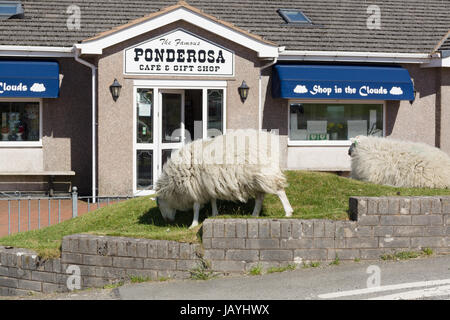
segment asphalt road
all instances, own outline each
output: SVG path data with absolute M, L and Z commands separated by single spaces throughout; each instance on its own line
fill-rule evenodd
M 387 299 L 391 300 L 430 299 L 450 299 L 450 255 L 437 257 L 400 261 L 351 262 L 335 266 L 328 265 L 316 268 L 300 268 L 296 270 L 257 276 L 245 276 L 227 277 L 204 281 L 185 280 L 181 281 L 155 282 L 127 285 L 115 289 L 116 296 L 121 299 L 200 300 L 237 300 L 246 299 L 257 300 L 261 299 L 268 300 L 331 299 Z
M 113 289 L 93 289 L 61 294 L 35 294 L 31 296 L 15 297 L 0 297 L 0 300 L 129 300 L 280 300 L 365 299 L 411 300 L 416 299 L 429 299 L 450 300 L 450 255 L 401 261 L 348 262 L 337 265 L 326 265 L 315 268 L 300 268 L 296 270 L 257 276 L 244 276 L 222 277 L 206 281 L 180 280 L 134 284 L 129 284 Z

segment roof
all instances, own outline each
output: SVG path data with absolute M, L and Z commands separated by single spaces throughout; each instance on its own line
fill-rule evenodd
M 434 49 L 433 51 L 437 51 L 448 50 L 447 48 L 450 48 L 450 29 L 441 39 L 437 44 Z
M 443 40 L 441 46 L 440 44 L 439 50 L 445 51 L 444 50 L 450 51 L 450 29 L 446 36 Z
M 378 4 L 381 10 L 381 29 L 369 30 L 366 24 L 368 16 L 367 9 L 368 3 L 360 0 L 342 0 L 338 2 L 332 0 L 188 0 L 189 4 L 218 19 L 232 24 L 236 27 L 284 47 L 288 50 L 380 52 L 423 53 L 431 53 L 450 29 L 450 1 L 434 0 L 396 0 L 370 1 L 370 4 Z M 0 20 L 0 45 L 45 46 L 71 47 L 73 44 L 146 16 L 178 3 L 174 0 L 163 1 L 153 0 L 69 0 L 22 0 L 25 10 L 25 19 Z M 277 12 L 278 8 L 294 8 L 302 10 L 313 22 L 313 26 L 289 26 Z M 75 3 L 81 8 L 81 30 L 68 30 L 67 25 L 68 13 L 67 8 Z M 448 40 L 442 45 L 448 47 Z
M 182 7 L 218 23 L 226 26 L 234 30 L 245 34 L 250 37 L 263 42 L 267 43 L 271 45 L 276 45 L 276 43 L 265 39 L 255 33 L 251 33 L 232 24 L 226 21 L 218 19 L 215 17 L 206 13 L 200 9 L 197 8 L 190 5 L 184 1 L 179 1 L 177 4 L 164 8 L 160 10 L 131 21 L 129 23 L 118 26 L 111 29 L 98 34 L 93 37 L 83 40 L 82 42 L 92 41 L 109 35 L 120 30 L 131 27 L 157 17 L 168 13 Z

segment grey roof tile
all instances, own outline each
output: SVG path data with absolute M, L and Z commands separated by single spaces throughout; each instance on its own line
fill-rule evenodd
M 243 29 L 252 32 L 291 50 L 356 51 L 428 53 L 432 51 L 450 28 L 450 0 L 384 0 L 367 2 L 359 0 L 194 0 L 188 0 L 188 3 L 220 19 L 230 22 Z M 0 20 L 0 45 L 71 46 L 75 43 L 117 26 L 124 24 L 178 2 L 174 0 L 161 1 L 151 0 L 21 0 L 25 8 L 25 19 Z M 277 12 L 278 8 L 296 8 L 302 10 L 313 22 L 315 26 L 295 27 L 287 26 Z M 368 17 L 367 8 L 368 4 L 377 4 L 381 10 L 381 30 L 369 30 L 365 24 Z M 69 31 L 66 25 L 68 6 L 77 4 L 81 10 L 81 30 Z M 441 46 L 450 49 L 450 39 Z

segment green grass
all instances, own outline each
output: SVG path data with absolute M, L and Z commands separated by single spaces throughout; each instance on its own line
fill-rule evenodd
M 152 280 L 150 277 L 134 275 L 130 275 L 129 278 L 131 283 L 139 283 L 148 282 Z
M 272 267 L 268 269 L 266 271 L 268 274 L 278 272 L 282 272 L 290 270 L 294 270 L 296 269 L 296 265 L 294 264 L 288 264 L 287 266 L 277 267 Z
M 192 221 L 192 212 L 178 213 L 175 223 L 166 223 L 162 218 L 155 202 L 148 197 L 133 199 L 103 208 L 77 218 L 44 229 L 21 233 L 0 239 L 0 245 L 35 249 L 42 258 L 59 256 L 62 236 L 78 233 L 88 233 L 102 235 L 174 240 L 188 242 L 198 242 L 199 238 L 197 234 L 200 227 L 190 230 L 188 228 Z M 319 218 L 342 220 L 348 218 L 348 200 L 350 196 L 381 196 L 450 195 L 450 189 L 399 188 L 370 184 L 338 176 L 334 174 L 299 171 L 286 171 L 289 186 L 286 190 L 287 195 L 294 210 L 293 217 L 306 219 Z M 252 199 L 246 204 L 218 201 L 219 218 L 250 218 L 254 203 Z M 284 217 L 284 211 L 278 198 L 273 195 L 266 195 L 261 215 L 262 218 L 279 218 Z M 211 205 L 206 205 L 200 212 L 200 221 L 211 215 Z
M 413 251 L 403 251 L 397 252 L 390 254 L 385 254 L 380 257 L 383 260 L 405 260 L 414 259 L 420 257 L 429 256 L 433 254 L 433 250 L 430 248 L 423 248 L 421 252 Z
M 258 264 L 251 268 L 248 273 L 251 275 L 261 275 L 263 270 L 262 265 L 258 263 Z
M 348 218 L 348 204 L 350 196 L 423 196 L 450 195 L 450 189 L 408 188 L 401 188 L 377 185 L 354 180 L 329 173 L 310 172 L 302 171 L 287 171 L 286 175 L 288 179 L 289 186 L 286 190 L 287 196 L 294 210 L 293 217 L 307 219 L 318 219 L 323 218 L 337 220 L 343 220 Z M 242 217 L 249 218 L 253 208 L 254 201 L 238 206 L 226 202 L 218 201 L 219 214 L 218 218 L 237 218 Z M 266 195 L 263 207 L 261 214 L 261 218 L 277 218 L 284 217 L 284 212 L 281 204 L 277 196 L 273 195 Z
M 163 239 L 190 242 L 199 242 L 197 233 L 200 227 L 189 230 L 188 228 L 191 222 L 192 216 L 180 214 L 177 220 L 174 224 L 168 224 L 164 222 L 157 207 L 155 202 L 151 201 L 149 197 L 134 198 L 128 201 L 112 205 L 106 208 L 102 208 L 88 214 L 43 229 L 20 233 L 0 239 L 0 245 L 34 249 L 42 258 L 49 258 L 59 256 L 62 236 L 78 233 L 88 233 L 100 235 L 119 236 L 142 238 Z
M 103 288 L 104 289 L 113 289 L 123 286 L 125 283 L 122 281 L 114 283 L 104 285 Z
M 104 285 L 102 289 L 114 289 L 124 285 L 127 283 L 137 284 L 138 283 L 150 282 L 153 281 L 151 277 L 146 276 L 134 275 L 128 275 L 128 279 L 127 282 L 123 281 L 124 280 L 117 282 L 113 283 Z M 156 280 L 161 282 L 170 280 L 170 278 L 168 277 L 161 277 Z M 91 290 L 89 289 L 83 289 L 86 290 Z
M 200 258 L 200 260 L 197 267 L 190 270 L 190 274 L 191 274 L 190 278 L 193 280 L 208 280 L 216 277 L 217 275 L 211 269 L 209 262 Z
M 329 265 L 340 265 L 340 260 L 337 254 L 336 253 L 335 259 L 331 262 L 330 261 Z
M 160 277 L 159 276 L 158 281 L 163 282 L 168 281 L 171 279 L 168 277 Z
M 307 263 L 303 263 L 302 267 L 305 268 L 316 268 L 320 266 L 322 264 L 319 262 L 311 262 Z

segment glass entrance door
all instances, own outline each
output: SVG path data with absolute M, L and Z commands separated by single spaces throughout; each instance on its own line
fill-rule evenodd
M 135 85 L 135 101 L 134 116 L 135 120 L 133 158 L 134 166 L 133 191 L 134 195 L 145 195 L 152 194 L 157 180 L 161 173 L 164 165 L 173 151 L 179 149 L 184 144 L 194 140 L 217 136 L 224 132 L 225 124 L 225 100 L 226 92 L 224 88 L 206 88 L 192 87 L 176 89 L 169 89 L 152 86 Z
M 135 171 L 134 194 L 139 195 L 151 194 L 154 189 L 155 183 L 161 172 L 164 164 L 170 156 L 172 151 L 181 148 L 185 140 L 184 130 L 185 128 L 184 119 L 185 95 L 184 90 L 170 90 L 147 88 L 136 88 L 135 135 Z

